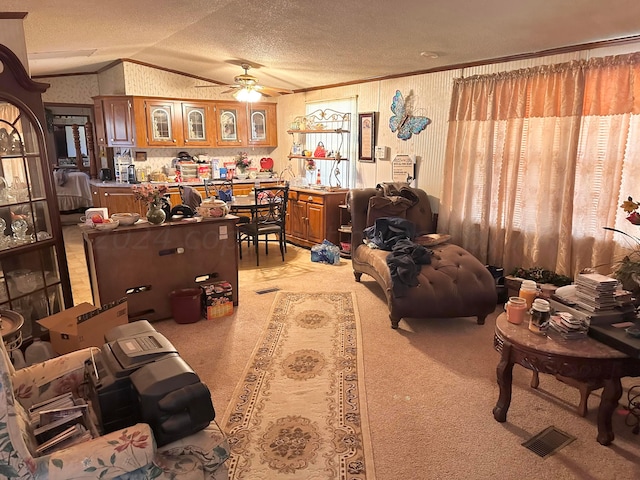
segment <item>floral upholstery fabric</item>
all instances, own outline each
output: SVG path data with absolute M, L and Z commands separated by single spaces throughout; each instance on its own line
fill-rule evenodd
M 15 371 L 3 345 L 0 341 L 0 478 L 65 480 L 93 478 L 199 480 L 225 478 L 226 469 L 223 465 L 229 455 L 229 448 L 224 435 L 215 423 L 197 433 L 157 449 L 151 428 L 148 424 L 140 423 L 43 456 L 34 457 L 36 442 L 29 424 L 28 408 L 37 403 L 69 391 L 76 392 L 83 379 L 84 361 L 90 358 L 92 349 L 81 350 Z
M 25 409 L 29 409 L 32 405 L 68 392 L 72 392 L 78 397 L 78 387 L 82 384 L 84 375 L 84 362 L 91 357 L 91 350 L 95 354 L 100 350 L 94 347 L 80 350 L 20 369 L 13 374 L 11 379 L 15 396 Z

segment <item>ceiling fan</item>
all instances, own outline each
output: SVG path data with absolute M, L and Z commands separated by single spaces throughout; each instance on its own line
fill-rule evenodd
M 269 97 L 285 94 L 294 93 L 290 90 L 270 87 L 258 84 L 258 79 L 254 76 L 247 73 L 251 65 L 244 63 L 239 66 L 244 69 L 244 73 L 234 77 L 234 84 L 228 85 L 219 85 L 229 87 L 229 89 L 221 93 L 232 93 L 235 98 L 240 101 L 251 102 L 258 101 L 262 96 Z M 199 87 L 218 87 L 218 85 L 202 85 Z

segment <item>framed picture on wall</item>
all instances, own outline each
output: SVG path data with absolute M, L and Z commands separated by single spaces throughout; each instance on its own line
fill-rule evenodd
M 374 152 L 375 146 L 375 112 L 370 112 L 366 113 L 362 113 L 358 114 L 358 159 L 363 162 L 375 162 L 375 156 Z

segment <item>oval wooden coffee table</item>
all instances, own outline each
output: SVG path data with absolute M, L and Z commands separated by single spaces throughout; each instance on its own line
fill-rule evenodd
M 593 383 L 602 382 L 604 387 L 598 411 L 597 422 L 598 428 L 597 441 L 603 445 L 609 445 L 614 439 L 612 428 L 612 415 L 622 394 L 621 378 L 627 376 L 640 376 L 640 360 L 632 358 L 621 352 L 591 338 L 587 338 L 579 340 L 563 341 L 530 332 L 526 324 L 516 325 L 509 323 L 504 312 L 496 320 L 494 340 L 494 348 L 502 354 L 497 369 L 497 380 L 500 391 L 498 400 L 493 410 L 494 418 L 499 422 L 505 422 L 512 395 L 512 368 L 516 363 L 535 372 L 562 376 L 581 382 Z

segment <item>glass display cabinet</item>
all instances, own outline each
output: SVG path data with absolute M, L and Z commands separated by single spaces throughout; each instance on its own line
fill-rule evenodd
M 13 310 L 23 315 L 24 323 L 21 332 L 23 338 L 45 336 L 45 331 L 35 321 L 73 305 L 59 213 L 48 155 L 53 151 L 50 138 L 45 135 L 43 127 L 46 123 L 41 94 L 48 88 L 48 84 L 34 82 L 27 74 L 19 59 L 5 45 L 0 45 L 0 310 Z

